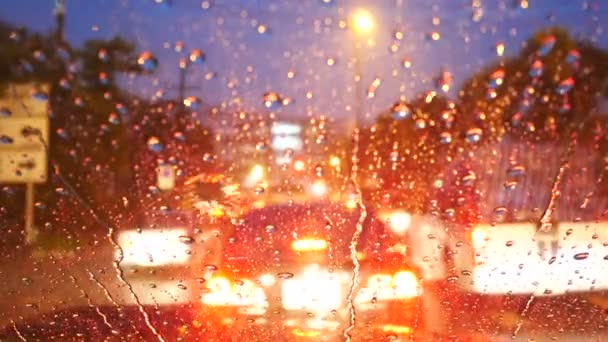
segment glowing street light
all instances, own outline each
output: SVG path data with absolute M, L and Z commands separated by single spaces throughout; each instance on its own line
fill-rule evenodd
M 359 9 L 354 12 L 352 18 L 352 22 L 354 31 L 361 34 L 365 34 L 371 32 L 374 28 L 375 25 L 373 17 L 370 12 L 364 9 Z

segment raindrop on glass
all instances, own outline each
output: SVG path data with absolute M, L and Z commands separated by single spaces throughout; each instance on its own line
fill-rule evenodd
M 537 54 L 542 57 L 546 56 L 547 55 L 551 52 L 555 45 L 556 41 L 556 37 L 552 35 L 550 35 L 545 37 L 541 40 L 541 44 L 538 50 L 537 49 Z
M 158 66 L 158 60 L 153 56 L 151 52 L 147 51 L 146 51 L 144 52 L 143 52 L 138 56 L 137 63 L 144 71 L 148 71 L 149 72 L 154 71 Z
M 160 152 L 163 150 L 163 146 L 159 139 L 156 137 L 150 137 L 147 142 L 148 149 L 153 152 Z
M 399 120 L 403 119 L 408 118 L 411 116 L 411 111 L 408 106 L 404 103 L 402 102 L 398 102 L 393 105 L 392 110 L 392 115 L 395 120 Z

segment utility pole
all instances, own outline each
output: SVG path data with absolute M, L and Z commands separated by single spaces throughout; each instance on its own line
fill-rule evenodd
M 55 4 L 54 13 L 56 21 L 56 38 L 58 42 L 63 42 L 64 40 L 65 13 L 65 0 L 55 0 Z

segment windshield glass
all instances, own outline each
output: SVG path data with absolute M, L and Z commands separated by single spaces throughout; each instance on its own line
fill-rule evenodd
M 504 341 L 608 341 L 608 174 L 608 3 L 600 0 L 431 0 L 143 0 L 23 0 L 0 5 L 0 258 L 0 340 L 319 341 Z

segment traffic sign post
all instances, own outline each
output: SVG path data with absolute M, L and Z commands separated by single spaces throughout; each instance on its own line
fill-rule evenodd
M 46 95 L 49 87 L 30 84 L 11 85 L 4 97 L 0 98 L 0 107 L 4 115 L 0 116 L 0 183 L 17 184 L 26 184 L 25 221 L 25 236 L 27 245 L 33 243 L 37 235 L 37 231 L 34 225 L 34 184 L 47 182 L 47 177 L 49 130 L 49 122 L 47 112 L 48 101 Z

